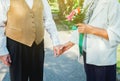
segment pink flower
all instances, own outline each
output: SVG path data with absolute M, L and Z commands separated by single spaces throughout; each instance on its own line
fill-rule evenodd
M 80 13 L 80 8 L 79 7 L 77 8 L 70 13 L 71 14 L 67 16 L 67 20 L 70 21 L 71 21 L 76 14 Z
M 74 10 L 70 13 L 71 14 L 67 16 L 67 20 L 70 21 L 72 20 L 74 15 L 76 14 L 75 10 Z

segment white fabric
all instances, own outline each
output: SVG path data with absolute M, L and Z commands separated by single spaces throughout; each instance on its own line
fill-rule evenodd
M 6 47 L 6 36 L 4 34 L 4 28 L 5 24 L 4 24 L 7 20 L 7 13 L 9 9 L 10 5 L 10 0 L 0 0 L 0 55 L 5 55 L 9 53 Z M 41 0 L 43 1 L 44 9 L 44 24 L 45 28 L 50 35 L 51 38 L 53 42 L 54 47 L 55 46 L 60 44 L 58 37 L 58 35 L 57 31 L 56 26 L 53 20 L 50 7 L 47 1 L 48 0 Z M 33 5 L 33 0 L 26 0 L 26 2 L 31 9 Z
M 87 14 L 86 13 L 87 19 L 83 22 L 87 24 L 88 24 L 90 20 L 91 16 L 92 18 L 93 12 L 94 10 L 97 5 L 97 4 L 99 0 L 90 0 L 92 1 L 88 2 L 89 3 L 85 5 L 88 6 L 89 6 Z M 86 44 L 87 38 L 87 34 L 84 34 L 83 43 L 83 47 L 82 47 L 85 52 L 86 50 Z
M 87 44 L 86 51 L 87 54 L 86 57 L 87 60 L 85 61 L 89 64 L 98 65 L 98 66 L 111 65 L 116 64 L 116 53 L 117 47 L 120 42 L 120 5 L 118 1 L 119 0 L 99 0 L 99 1 L 96 7 L 90 20 L 88 24 L 96 27 L 106 29 L 109 37 L 109 40 L 107 40 L 101 37 L 90 34 L 87 34 L 87 39 L 86 46 Z M 77 31 L 75 31 L 74 34 L 71 35 L 72 42 L 78 44 L 79 37 L 77 33 L 79 32 Z

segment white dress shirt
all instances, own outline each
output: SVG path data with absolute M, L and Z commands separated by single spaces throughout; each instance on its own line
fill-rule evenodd
M 9 9 L 10 5 L 10 0 L 0 0 L 0 56 L 5 55 L 9 53 L 6 47 L 6 37 L 4 33 L 5 31 L 5 26 L 4 28 L 5 24 L 4 24 L 7 20 L 7 13 Z M 61 44 L 59 42 L 58 35 L 57 31 L 56 26 L 52 17 L 51 10 L 49 5 L 47 1 L 48 0 L 41 0 L 43 1 L 44 9 L 44 26 L 48 33 L 49 33 L 52 40 L 54 46 Z M 26 0 L 26 2 L 31 9 L 33 5 L 33 0 Z
M 101 28 L 106 29 L 106 30 L 108 34 L 109 40 L 107 40 L 101 37 L 94 35 L 91 34 L 87 34 L 86 49 L 86 62 L 87 64 L 91 64 L 99 66 L 103 66 L 116 64 L 116 53 L 117 47 L 120 42 L 120 2 L 119 4 L 118 0 L 99 0 L 95 9 L 92 16 L 91 17 L 88 24 L 94 26 L 98 28 Z M 70 41 L 74 43 L 79 44 L 79 35 L 78 30 L 77 30 L 73 32 L 71 36 L 71 40 Z

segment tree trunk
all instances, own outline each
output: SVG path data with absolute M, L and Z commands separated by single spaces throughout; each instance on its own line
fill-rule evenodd
M 66 8 L 65 1 L 66 0 L 57 0 L 59 9 L 59 16 L 60 18 L 64 18 L 64 13 Z

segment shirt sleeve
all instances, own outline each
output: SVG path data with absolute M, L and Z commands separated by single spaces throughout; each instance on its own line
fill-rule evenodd
M 48 0 L 41 0 L 43 1 L 44 9 L 44 14 L 43 12 L 44 16 L 44 24 L 45 28 L 50 35 L 50 37 L 52 40 L 54 46 L 59 45 L 60 44 L 58 36 L 58 34 L 55 23 L 52 16 L 50 7 L 47 1 Z
M 116 1 L 118 0 L 111 0 L 109 9 L 108 14 L 108 20 L 109 26 L 107 30 L 108 35 L 110 44 L 112 46 L 117 46 L 120 42 L 120 4 Z
M 8 51 L 6 45 L 6 37 L 4 33 L 5 33 L 5 23 L 7 19 L 7 14 L 8 6 L 7 6 L 9 2 L 7 4 L 7 0 L 0 0 L 0 56 L 7 55 L 8 53 Z
M 78 30 L 74 30 L 71 34 L 70 39 L 71 42 L 78 45 L 79 43 L 79 34 Z

